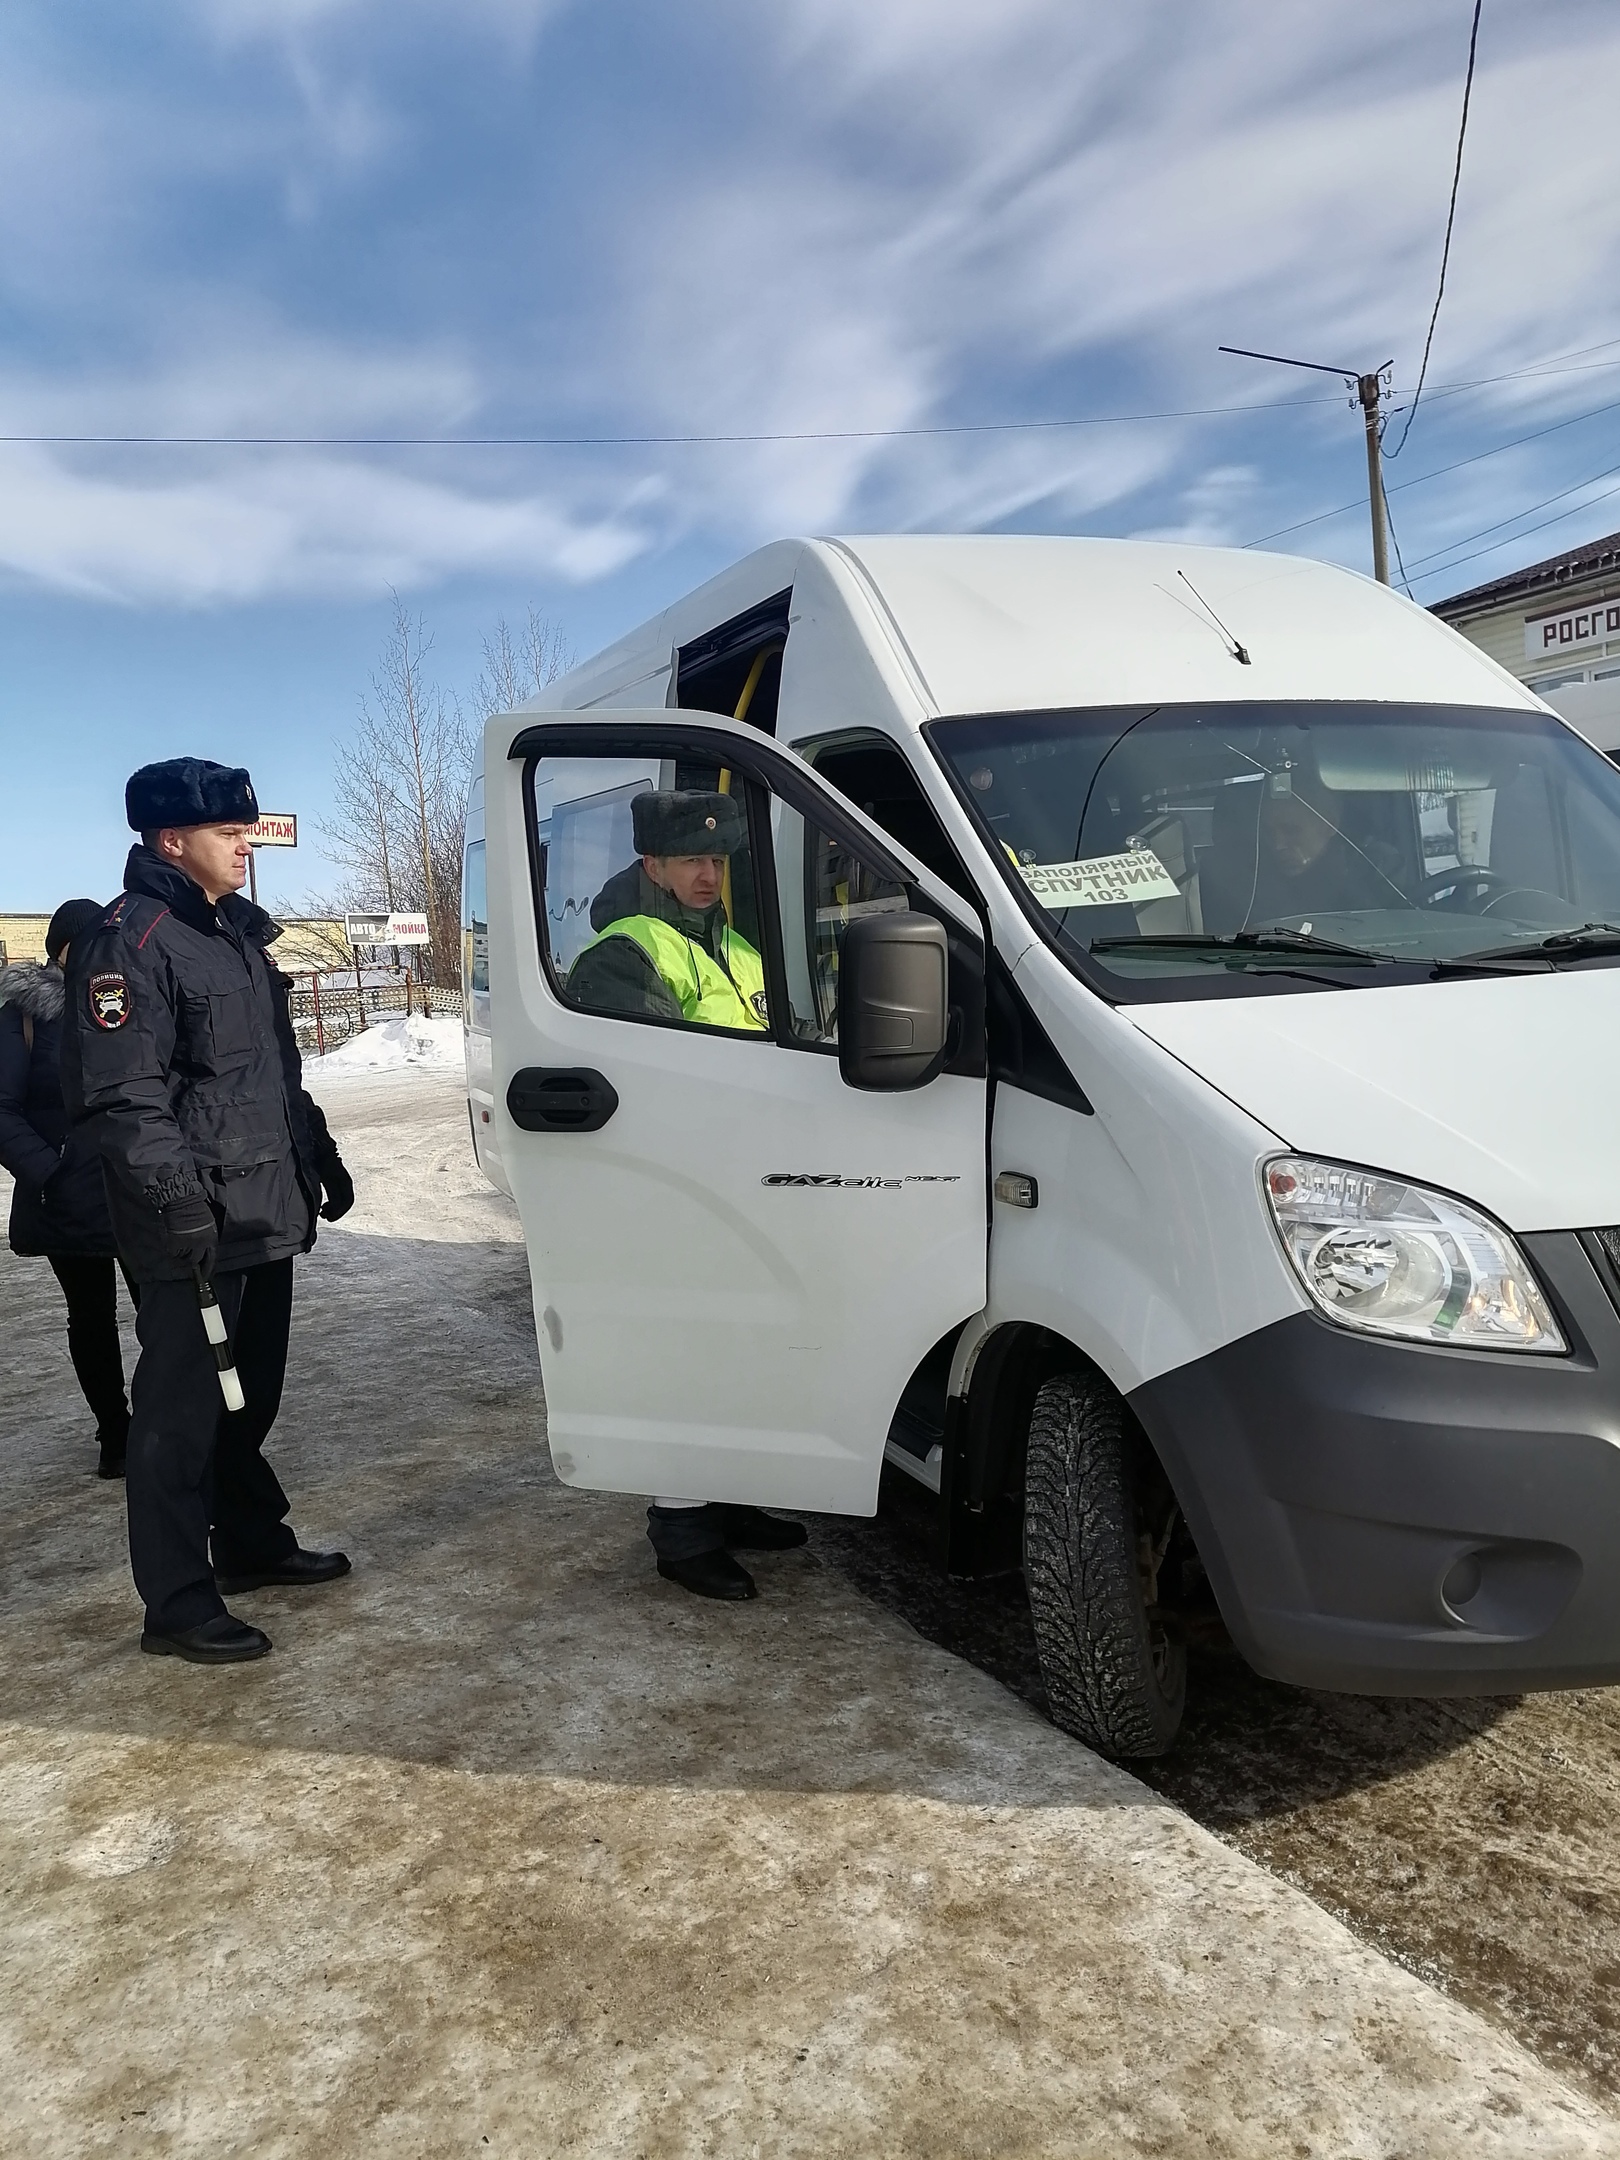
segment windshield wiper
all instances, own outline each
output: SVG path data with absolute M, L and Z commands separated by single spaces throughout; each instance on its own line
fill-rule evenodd
M 1291 957 L 1306 954 L 1376 965 L 1394 965 L 1392 955 L 1340 943 L 1304 932 L 1280 927 L 1266 930 L 1244 930 L 1224 934 L 1185 932 L 1143 933 L 1136 936 L 1109 936 L 1091 940 L 1090 951 L 1118 951 L 1144 947 L 1182 949 L 1261 956 L 1274 953 Z
M 1604 922 L 1589 922 L 1579 928 L 1553 933 L 1538 940 L 1446 956 L 1438 965 L 1463 967 L 1523 961 L 1548 963 L 1563 958 L 1573 959 L 1620 954 L 1620 926 Z

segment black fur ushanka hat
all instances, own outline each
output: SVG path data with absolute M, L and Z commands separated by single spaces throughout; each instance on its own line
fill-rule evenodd
M 178 758 L 144 766 L 132 775 L 126 785 L 126 813 L 129 826 L 138 833 L 219 823 L 257 823 L 259 810 L 248 770 L 194 758 Z
M 689 790 L 649 792 L 634 797 L 631 804 L 634 844 L 638 854 L 661 857 L 732 856 L 745 844 L 746 832 L 742 804 L 730 795 Z

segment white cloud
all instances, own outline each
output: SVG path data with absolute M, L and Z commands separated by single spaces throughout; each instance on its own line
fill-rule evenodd
M 448 339 L 410 351 L 305 333 L 258 304 L 224 307 L 193 299 L 171 307 L 167 325 L 174 356 L 160 361 L 130 357 L 120 368 L 103 359 L 88 368 L 46 370 L 0 365 L 0 407 L 10 422 L 7 433 L 187 436 L 238 435 L 435 434 L 462 427 L 476 412 L 484 391 L 475 364 Z
M 704 142 L 620 241 L 620 311 L 606 340 L 618 399 L 676 425 L 904 427 L 1037 395 L 1074 405 L 1194 405 L 1310 395 L 1313 380 L 1217 356 L 1218 342 L 1250 343 L 1369 366 L 1395 354 L 1398 384 L 1411 387 L 1433 288 L 1457 116 L 1465 26 L 1456 7 L 1382 0 L 1356 18 L 1248 1 L 1213 13 L 1159 5 L 1125 11 L 1097 0 L 1013 0 L 994 10 L 951 0 L 796 0 L 767 19 L 776 65 L 759 79 L 759 124 L 723 150 Z M 1555 22 L 1522 3 L 1494 11 L 1482 57 L 1436 381 L 1478 376 L 1620 330 L 1620 162 L 1609 109 L 1620 44 L 1607 11 L 1573 6 Z M 1249 490 L 1200 477 L 1230 462 L 1217 438 L 1164 429 L 1126 454 L 1107 438 L 962 437 L 932 453 L 906 442 L 732 454 L 697 473 L 686 492 L 697 516 L 741 534 L 841 521 L 880 502 L 893 522 L 984 522 L 1063 501 L 1079 514 L 1183 470 L 1178 518 L 1212 538 L 1240 537 Z M 1503 387 L 1500 401 L 1565 411 L 1591 389 L 1579 379 Z
M 643 83 L 570 134 L 570 82 L 521 71 L 563 0 L 187 0 L 210 52 L 266 49 L 277 89 L 228 107 L 167 108 L 151 85 L 125 112 L 49 84 L 21 103 L 6 273 L 33 305 L 94 290 L 117 324 L 94 366 L 0 370 L 0 404 L 15 431 L 370 434 L 475 431 L 605 434 L 912 429 L 951 419 L 1298 398 L 1314 384 L 1214 353 L 1221 340 L 1370 364 L 1392 351 L 1410 383 L 1432 295 L 1467 25 L 1455 0 L 1375 0 L 1352 16 L 1250 0 L 1190 11 L 1180 0 L 879 0 L 705 1 L 680 23 L 623 0 L 613 17 L 628 50 L 686 37 L 715 79 L 669 87 L 674 126 Z M 1234 539 L 1299 514 L 1292 475 L 1254 471 L 1253 439 L 1176 426 L 591 452 L 550 461 L 537 491 L 476 463 L 378 462 L 333 455 L 211 458 L 190 468 L 40 451 L 15 462 L 18 496 L 0 512 L 0 557 L 15 576 L 156 604 L 411 584 L 493 566 L 589 577 L 683 535 L 738 547 L 780 530 L 1092 520 Z M 1486 374 L 1620 331 L 1620 160 L 1609 108 L 1620 43 L 1607 6 L 1499 0 L 1488 14 L 1436 380 Z M 174 213 L 222 187 L 280 191 L 310 260 L 253 257 L 204 281 L 164 252 Z M 441 107 L 430 61 L 448 38 L 526 88 L 503 112 L 558 147 L 526 165 L 515 137 L 477 142 L 472 76 Z M 343 273 L 368 273 L 379 233 L 393 318 L 366 338 L 353 332 Z M 1575 410 L 1605 378 L 1566 377 L 1494 392 L 1502 409 Z M 1505 465 L 1456 492 L 1456 532 L 1505 484 Z M 389 189 L 413 181 L 423 240 L 390 223 Z M 577 248 L 565 275 L 540 237 L 550 220 Z M 1437 400 L 1424 432 L 1489 408 Z M 1354 419 L 1323 409 L 1318 440 L 1339 429 L 1352 467 Z M 1417 495 L 1398 501 L 1403 537 L 1427 515 Z M 452 318 L 468 294 L 477 330 Z
M 108 600 L 148 605 L 211 605 L 291 594 L 342 596 L 418 587 L 479 571 L 575 581 L 608 575 L 646 544 L 647 511 L 615 483 L 536 491 L 514 485 L 501 453 L 386 453 L 336 448 L 114 447 L 13 443 L 0 447 L 0 568 L 16 578 Z M 204 310 L 192 323 L 178 364 L 72 377 L 0 371 L 0 404 L 16 433 L 170 437 L 437 436 L 467 428 L 483 395 L 473 365 L 452 351 L 406 353 L 298 335 L 263 310 L 254 323 L 212 323 Z
M 1219 545 L 1229 541 L 1236 518 L 1251 517 L 1261 475 L 1250 464 L 1218 465 L 1205 471 L 1182 493 L 1181 514 L 1174 522 L 1149 525 L 1129 535 L 1136 539 L 1170 541 L 1191 545 Z
M 153 480 L 79 469 L 37 447 L 12 445 L 0 452 L 0 571 L 88 598 L 149 606 L 206 606 L 283 597 L 372 598 L 390 587 L 409 591 L 467 574 L 582 583 L 610 575 L 644 547 L 645 536 L 626 514 L 581 515 L 540 495 L 492 495 L 331 455 L 276 453 L 255 458 L 239 454 L 189 478 Z
M 419 25 L 445 24 L 454 29 L 486 29 L 526 47 L 569 0 L 189 0 L 190 10 L 220 43 L 241 43 L 260 39 L 289 40 L 363 20 L 368 39 L 385 41 Z
M 68 376 L 0 369 L 0 403 L 14 435 L 155 436 L 182 440 L 162 446 L 0 441 L 0 575 L 108 601 L 149 606 L 210 606 L 288 596 L 344 597 L 423 588 L 452 577 L 481 574 L 578 583 L 609 575 L 649 544 L 660 490 L 644 478 L 540 468 L 546 484 L 513 475 L 513 457 L 498 450 L 456 453 L 311 446 L 208 446 L 205 437 L 437 437 L 475 431 L 484 388 L 469 357 L 452 349 L 404 351 L 302 335 L 262 308 L 230 322 L 201 307 L 187 324 L 178 363 Z

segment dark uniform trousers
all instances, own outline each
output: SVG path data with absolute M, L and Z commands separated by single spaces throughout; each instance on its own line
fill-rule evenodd
M 66 1299 L 69 1356 L 86 1402 L 96 1419 L 98 1434 L 121 1442 L 129 1419 L 117 1310 L 117 1265 L 111 1258 L 53 1254 L 47 1257 Z M 140 1288 L 126 1272 L 125 1279 L 133 1303 L 139 1309 Z
M 260 1450 L 280 1407 L 294 1286 L 291 1257 L 247 1269 L 217 1273 L 214 1284 L 246 1401 L 242 1412 L 226 1412 L 193 1282 L 142 1282 L 137 1324 L 142 1353 L 134 1375 L 126 1476 L 131 1567 L 151 1631 L 172 1632 L 195 1628 L 225 1610 L 213 1574 L 253 1573 L 277 1564 L 297 1548 L 286 1518 L 291 1504 Z

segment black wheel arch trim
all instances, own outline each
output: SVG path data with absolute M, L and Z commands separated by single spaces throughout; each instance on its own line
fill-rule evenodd
M 1351 1333 L 1306 1310 L 1275 1321 L 1123 1395 L 1179 1502 L 1223 1619 L 1239 1651 L 1264 1675 L 1295 1684 L 1354 1692 L 1436 1696 L 1613 1683 L 1620 1678 L 1620 1286 L 1594 1265 L 1590 1234 L 1571 1231 L 1521 1236 L 1574 1346 L 1567 1357 L 1459 1350 Z M 1102 1369 L 1073 1341 L 1033 1322 L 1005 1321 L 978 1348 L 965 1392 L 948 1403 L 941 1489 L 940 1558 L 952 1574 L 980 1575 L 1016 1567 L 1024 1427 L 1036 1387 L 1052 1371 Z M 1459 1562 L 1479 1560 L 1498 1588 L 1453 1610 L 1444 1591 Z

